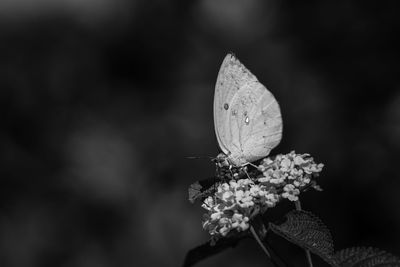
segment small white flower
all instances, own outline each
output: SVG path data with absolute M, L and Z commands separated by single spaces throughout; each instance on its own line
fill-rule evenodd
M 251 185 L 250 191 L 249 191 L 252 196 L 258 196 L 261 191 L 261 189 L 259 185 L 253 185 L 252 187 Z
M 241 221 L 243 219 L 243 215 L 238 213 L 234 213 L 232 217 L 232 220 L 235 221 Z
M 241 221 L 239 227 L 238 225 L 238 229 L 241 229 L 239 230 L 244 231 L 248 229 L 249 228 L 249 224 L 245 221 Z
M 245 195 L 244 191 L 240 190 L 239 190 L 234 193 L 234 194 L 237 201 L 240 201 Z
M 214 201 L 213 197 L 210 196 L 206 198 L 203 202 L 202 207 L 208 210 L 209 210 L 213 207 L 214 203 Z
M 222 214 L 224 213 L 221 212 L 218 212 L 211 214 L 210 219 L 214 221 L 215 220 L 219 220 L 220 219 Z
M 296 155 L 298 156 L 295 156 L 294 160 L 293 160 L 295 165 L 299 166 L 307 162 L 307 161 L 304 160 L 303 157 L 300 156 L 300 155 Z
M 254 206 L 255 203 L 251 200 L 247 200 L 249 201 L 244 201 L 240 203 L 238 203 L 241 208 L 248 208 Z
M 315 164 L 310 164 L 306 166 L 303 167 L 304 171 L 308 174 L 316 173 L 321 172 L 324 165 L 322 164 L 318 164 L 318 165 L 314 163 Z
M 282 195 L 283 198 L 286 198 L 291 201 L 296 201 L 298 200 L 298 196 L 287 192 L 284 192 Z
M 227 234 L 230 230 L 230 229 L 225 225 L 223 226 L 222 227 L 219 231 L 219 232 L 222 236 L 226 236 Z
M 219 185 L 217 191 L 220 192 L 226 191 L 229 190 L 229 185 L 226 183 L 222 183 L 224 184 Z
M 284 189 L 285 192 L 293 191 L 295 188 L 295 186 L 291 184 L 286 184 L 288 185 L 285 185 L 283 189 Z
M 229 186 L 227 190 L 229 190 L 229 187 L 233 188 L 237 188 L 239 186 L 237 182 L 235 180 L 231 180 L 230 182 L 229 180 Z
M 233 196 L 233 193 L 230 191 L 226 191 L 222 194 L 222 198 L 225 202 L 226 201 Z
M 229 218 L 225 217 L 223 217 L 219 219 L 219 223 L 220 225 L 224 225 L 230 222 Z
M 282 195 L 283 198 L 286 198 L 290 200 L 291 201 L 296 201 L 298 200 L 298 196 L 300 193 L 300 191 L 292 184 L 288 184 L 282 189 L 284 189 L 284 193 Z
M 280 177 L 271 179 L 270 180 L 269 182 L 273 184 L 280 184 L 284 182 L 285 178 L 286 177 Z
M 292 170 L 291 168 L 290 174 L 294 177 L 302 176 L 303 175 L 303 171 L 304 170 L 300 169 L 293 168 Z
M 269 182 L 271 178 L 268 176 L 269 177 L 264 177 L 258 178 L 258 181 L 261 183 L 265 183 Z
M 279 199 L 277 194 L 269 193 L 270 194 L 265 194 L 265 203 L 266 203 L 268 207 L 274 207 L 278 201 Z
M 281 170 L 284 171 L 289 171 L 291 168 L 291 163 L 290 159 L 286 158 L 282 160 L 281 163 Z
M 246 187 L 254 183 L 253 182 L 251 179 L 241 179 L 237 181 L 237 187 L 242 187 L 240 188 Z
M 271 165 L 271 164 L 275 162 L 268 157 L 266 158 L 264 158 L 261 163 L 263 164 L 259 166 Z
M 267 168 L 263 165 L 259 165 L 258 168 L 258 169 L 260 172 L 264 172 L 266 169 Z

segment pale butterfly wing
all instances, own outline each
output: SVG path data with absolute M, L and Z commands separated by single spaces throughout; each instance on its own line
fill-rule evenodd
M 220 148 L 227 156 L 231 164 L 238 166 L 242 165 L 248 162 L 252 162 L 268 155 L 273 148 L 279 144 L 282 136 L 282 120 L 279 106 L 273 95 L 263 86 L 251 72 L 232 55 L 228 54 L 225 58 L 220 68 L 216 84 L 214 100 L 214 121 L 216 134 Z

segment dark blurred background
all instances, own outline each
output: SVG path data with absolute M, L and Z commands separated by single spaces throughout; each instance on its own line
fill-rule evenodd
M 2 129 L 0 133 L 1 172 L 0 181 L 0 266 L 86 266 L 180 266 L 187 250 L 206 241 L 209 235 L 201 229 L 202 207 L 187 202 L 187 186 L 193 182 L 213 175 L 215 166 L 207 159 L 188 160 L 188 156 L 216 156 L 219 150 L 214 131 L 212 107 L 215 82 L 219 67 L 227 52 L 232 51 L 273 93 L 280 104 L 284 122 L 284 135 L 281 143 L 272 153 L 311 153 L 317 161 L 326 165 L 318 182 L 326 191 L 304 193 L 302 207 L 317 214 L 331 230 L 337 249 L 356 245 L 377 246 L 400 256 L 400 192 L 399 168 L 400 139 L 399 42 L 396 38 L 399 28 L 398 10 L 387 2 L 357 1 L 314 1 L 304 4 L 281 1 L 247 0 L 159 1 L 131 0 L 6 0 L 0 2 L 0 109 Z M 237 248 L 204 261 L 198 266 L 265 266 L 265 257 L 254 241 L 246 241 Z M 281 242 L 280 252 L 290 263 L 305 259 L 302 252 Z M 289 208 L 284 205 L 275 209 Z

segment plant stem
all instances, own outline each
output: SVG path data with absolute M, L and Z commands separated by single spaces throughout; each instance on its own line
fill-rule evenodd
M 250 231 L 256 240 L 257 242 L 264 252 L 268 257 L 270 260 L 271 258 L 271 256 L 267 249 L 263 244 L 256 232 L 254 228 L 252 227 L 254 226 L 250 226 Z
M 295 201 L 295 206 L 296 210 L 301 211 L 302 210 L 300 200 L 296 200 L 298 201 Z
M 309 267 L 313 267 L 313 265 L 311 255 L 309 250 L 305 249 L 305 251 Z
M 308 264 L 309 267 L 313 267 L 313 265 L 311 255 L 309 250 L 308 249 L 304 249 L 306 256 Z M 301 211 L 302 209 L 301 210 L 301 205 L 300 200 L 297 200 L 295 203 L 296 210 Z

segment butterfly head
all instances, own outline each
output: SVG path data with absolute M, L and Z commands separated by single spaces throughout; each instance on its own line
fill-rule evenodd
M 223 153 L 219 153 L 221 154 L 218 154 L 216 158 L 215 157 L 214 161 L 218 167 L 222 168 L 223 167 L 230 167 L 232 165 L 229 161 L 228 156 Z

